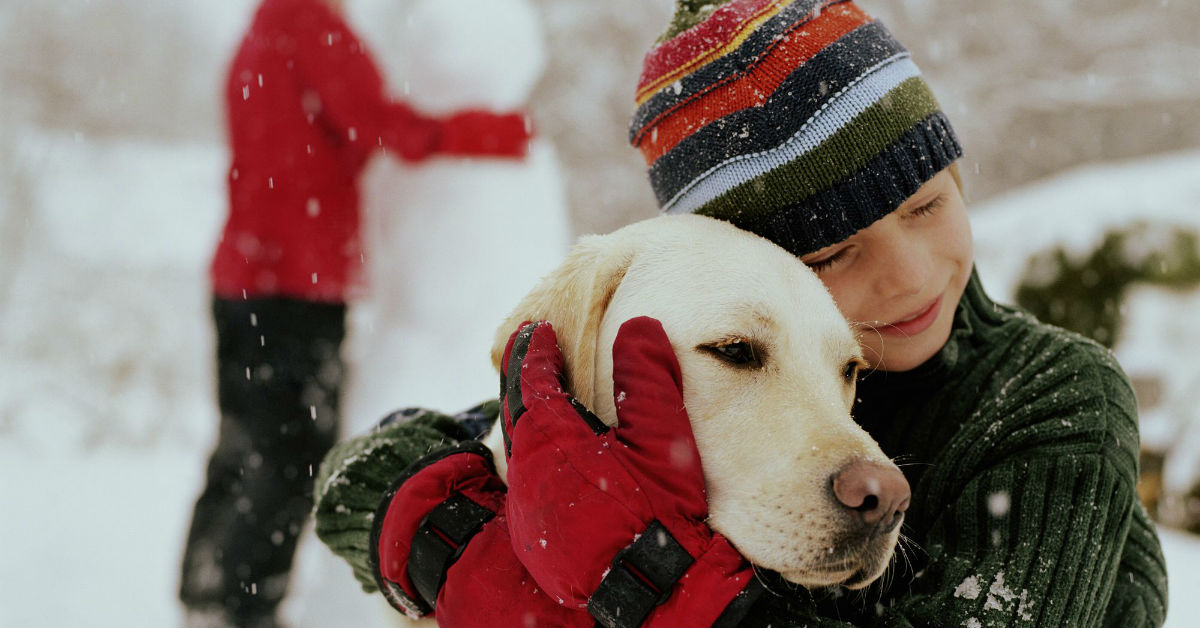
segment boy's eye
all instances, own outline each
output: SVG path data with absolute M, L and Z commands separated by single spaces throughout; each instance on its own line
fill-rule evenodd
M 931 201 L 923 205 L 913 208 L 909 213 L 909 217 L 917 217 L 930 214 L 934 212 L 944 204 L 946 199 L 945 194 L 939 194 Z
M 822 259 L 814 261 L 804 262 L 809 268 L 818 273 L 828 269 L 838 262 L 845 255 L 845 249 L 842 249 Z

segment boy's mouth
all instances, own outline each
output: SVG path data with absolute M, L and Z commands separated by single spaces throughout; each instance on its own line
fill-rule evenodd
M 878 328 L 879 333 L 886 335 L 910 337 L 918 334 L 929 328 L 937 318 L 941 308 L 942 297 L 940 296 L 921 309 L 900 320 L 889 324 L 883 325 Z

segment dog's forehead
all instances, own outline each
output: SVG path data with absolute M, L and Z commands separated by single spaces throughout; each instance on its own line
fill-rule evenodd
M 773 300 L 790 295 L 809 298 L 815 293 L 828 293 L 813 271 L 788 252 L 767 240 L 721 221 L 712 220 L 699 224 L 700 229 L 659 231 L 656 238 L 645 241 L 635 256 L 629 270 L 633 274 L 646 274 L 645 281 L 688 285 L 695 292 L 728 291 L 752 293 L 767 288 L 776 293 Z
M 742 327 L 748 333 L 754 329 L 767 330 L 773 327 L 807 326 L 814 330 L 840 326 L 843 322 L 827 290 L 814 273 L 788 252 L 770 242 L 726 224 L 721 228 L 661 232 L 646 240 L 632 259 L 619 291 L 634 298 L 630 301 L 619 299 L 618 308 L 634 308 L 626 314 L 655 316 L 669 325 L 671 321 L 690 322 L 697 316 L 713 323 Z

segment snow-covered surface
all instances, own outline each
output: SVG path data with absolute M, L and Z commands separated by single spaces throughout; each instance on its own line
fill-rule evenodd
M 22 188 L 0 192 L 0 220 L 9 276 L 0 277 L 0 525 L 0 626 L 168 626 L 182 623 L 176 593 L 182 542 L 216 428 L 205 268 L 222 219 L 225 149 L 216 143 L 159 143 L 37 131 L 6 130 L 0 163 L 19 164 Z M 541 141 L 525 164 L 438 162 L 412 169 L 377 160 L 365 178 L 373 298 L 356 306 L 346 350 L 355 370 L 346 399 L 346 431 L 360 430 L 392 407 L 421 404 L 454 411 L 494 393 L 495 381 L 486 357 L 494 325 L 527 287 L 562 254 L 568 229 L 554 147 Z M 522 0 L 471 0 L 486 23 L 455 24 L 445 41 L 436 37 L 457 0 L 356 0 L 351 11 L 380 55 L 395 89 L 409 92 L 433 109 L 467 103 L 509 107 L 525 98 L 544 60 L 536 19 Z M 1200 152 L 1078 170 L 978 206 L 973 215 L 982 275 L 997 297 L 1008 294 L 1027 254 L 1063 240 L 1084 249 L 1112 225 L 1147 216 L 1200 225 Z M 349 570 L 306 533 L 300 549 L 285 616 L 293 625 L 348 626 L 394 625 L 397 619 L 379 598 L 360 594 Z M 1138 299 L 1129 314 L 1141 331 L 1168 330 L 1170 335 L 1139 332 L 1118 351 L 1127 366 L 1162 364 L 1196 374 L 1200 358 L 1178 348 L 1198 346 L 1176 308 L 1197 306 L 1160 295 Z M 1168 626 L 1200 626 L 1200 538 L 1163 529 L 1173 591 Z M 437 77 L 436 67 L 411 62 L 442 59 L 461 68 L 466 48 L 415 53 L 396 42 L 448 45 L 459 35 L 492 42 L 507 52 L 478 60 L 479 82 L 446 73 L 438 93 L 422 88 Z M 196 20 L 213 24 L 220 49 L 231 47 L 250 1 L 197 9 Z
M 1134 161 L 1082 167 L 971 206 L 971 218 L 981 279 L 995 295 L 1012 295 L 1026 260 L 1033 254 L 1062 244 L 1070 251 L 1089 252 L 1100 243 L 1108 229 L 1128 226 L 1138 221 L 1154 221 L 1200 229 L 1200 152 L 1191 151 L 1163 155 Z

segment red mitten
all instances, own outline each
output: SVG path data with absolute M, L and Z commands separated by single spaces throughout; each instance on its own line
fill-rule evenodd
M 563 362 L 552 327 L 546 322 L 528 324 L 511 338 L 504 359 L 502 419 L 509 448 L 507 521 L 517 556 L 547 593 L 574 608 L 585 608 L 604 626 L 705 626 L 738 622 L 761 591 L 750 566 L 722 535 L 714 533 L 705 522 L 708 510 L 700 461 L 683 401 L 679 364 L 659 321 L 639 316 L 622 324 L 613 347 L 614 392 L 619 426 L 610 429 L 562 389 Z
M 435 610 L 439 626 L 592 626 L 594 621 L 584 612 L 565 608 L 542 592 L 514 554 L 506 525 L 504 485 L 496 474 L 489 450 L 476 441 L 467 441 L 424 457 L 407 468 L 383 500 L 376 514 L 372 535 L 370 563 L 380 589 L 394 607 L 414 618 Z
M 517 113 L 497 114 L 483 111 L 467 110 L 453 115 L 443 120 L 441 126 L 441 136 L 438 152 L 458 156 L 507 157 L 517 158 L 525 156 L 532 133 L 525 115 Z
M 405 103 L 395 102 L 388 107 L 389 123 L 385 126 L 381 139 L 385 146 L 394 151 L 403 159 L 410 162 L 421 162 L 436 153 L 441 142 L 442 123 L 436 119 L 422 115 Z

